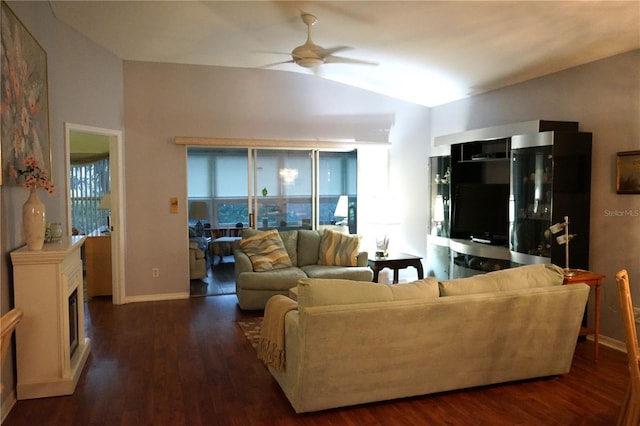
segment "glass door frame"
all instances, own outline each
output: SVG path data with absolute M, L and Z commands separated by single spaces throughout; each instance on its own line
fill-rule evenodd
M 317 229 L 319 225 L 319 208 L 318 204 L 319 182 L 318 175 L 319 149 L 299 148 L 293 148 L 289 147 L 285 148 L 265 147 L 256 148 L 250 146 L 247 150 L 248 168 L 247 166 L 248 200 L 248 228 L 259 229 L 259 225 L 256 219 L 259 214 L 259 201 L 260 191 L 258 187 L 258 157 L 259 151 L 304 151 L 309 152 L 311 164 L 311 189 L 310 193 L 311 205 L 311 223 L 312 229 Z
M 248 219 L 249 227 L 255 229 L 260 229 L 259 216 L 259 199 L 262 194 L 258 180 L 259 157 L 259 153 L 267 151 L 275 152 L 280 151 L 300 151 L 309 153 L 310 167 L 310 181 L 311 185 L 310 192 L 310 223 L 307 225 L 312 229 L 319 229 L 322 221 L 321 214 L 322 197 L 320 188 L 322 184 L 320 176 L 321 168 L 322 153 L 350 152 L 355 152 L 356 168 L 357 166 L 358 149 L 351 147 L 347 149 L 335 148 L 314 148 L 302 147 L 298 148 L 286 147 L 249 147 L 247 150 L 247 161 L 248 165 L 247 169 L 248 201 Z M 341 195 L 348 195 L 349 189 L 344 187 L 344 191 L 339 194 L 325 194 L 326 198 L 334 196 L 337 198 Z M 355 182 L 355 195 L 357 198 L 357 184 L 358 174 L 357 170 L 354 176 Z M 357 218 L 352 218 L 353 223 L 357 224 Z M 306 229 L 305 225 L 299 226 Z

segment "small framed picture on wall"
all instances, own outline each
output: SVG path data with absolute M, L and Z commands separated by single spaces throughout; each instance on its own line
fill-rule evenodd
M 629 151 L 625 152 L 617 152 L 616 173 L 616 190 L 618 194 L 640 194 L 640 151 Z

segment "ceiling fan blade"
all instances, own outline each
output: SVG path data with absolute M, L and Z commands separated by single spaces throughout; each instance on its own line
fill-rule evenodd
M 265 54 L 276 55 L 286 55 L 288 56 L 292 53 L 288 52 L 277 51 L 259 50 L 253 50 L 255 51 L 251 51 L 251 53 Z
M 333 54 L 342 51 L 349 50 L 353 49 L 351 47 L 343 46 L 336 46 L 334 47 L 326 48 L 322 48 L 318 50 L 318 54 L 323 57 L 326 57 Z
M 260 68 L 267 68 L 278 65 L 289 63 L 295 63 L 295 61 L 293 60 L 289 60 L 287 61 L 282 61 L 268 64 L 260 66 Z
M 354 59 L 337 56 L 330 55 L 325 58 L 324 64 L 333 63 L 342 63 L 346 64 L 365 65 L 375 66 L 379 65 L 378 63 L 369 61 Z

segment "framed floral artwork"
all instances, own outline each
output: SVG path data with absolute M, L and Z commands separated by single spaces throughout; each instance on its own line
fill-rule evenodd
M 4 1 L 2 0 L 0 14 L 1 47 L 0 80 L 0 95 L 1 102 L 0 137 L 1 153 L 0 162 L 2 166 L 1 183 L 11 185 L 18 184 L 19 171 L 24 168 L 25 162 L 36 160 L 45 175 L 51 177 L 51 151 L 49 125 L 47 58 L 45 51 Z
M 616 189 L 618 194 L 640 194 L 640 151 L 630 151 L 626 152 L 617 152 L 616 183 Z

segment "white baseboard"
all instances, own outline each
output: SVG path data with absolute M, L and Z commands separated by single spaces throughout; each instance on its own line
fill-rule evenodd
M 152 302 L 153 301 L 164 301 L 171 300 L 186 299 L 190 297 L 190 295 L 187 291 L 182 293 L 176 293 L 156 294 L 152 295 L 132 296 L 124 298 L 124 303 Z
M 621 352 L 626 353 L 626 345 L 624 342 L 605 336 L 599 335 L 599 344 L 603 345 Z M 588 336 L 588 340 L 593 340 L 593 336 Z

